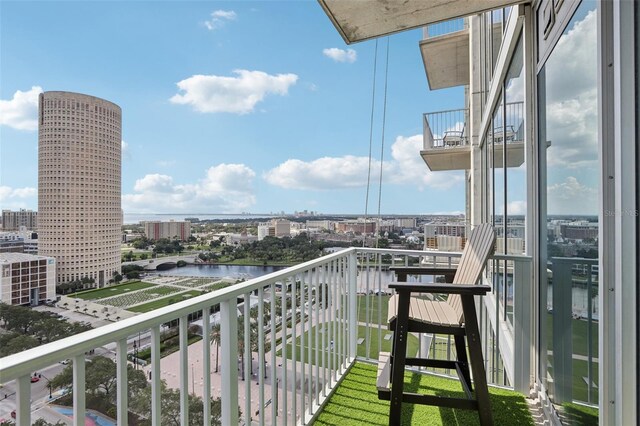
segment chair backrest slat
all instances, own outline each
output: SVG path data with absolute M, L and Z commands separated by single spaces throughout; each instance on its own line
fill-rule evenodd
M 472 231 L 467 241 L 464 249 L 455 275 L 453 281 L 454 284 L 476 284 L 480 278 L 484 267 L 488 258 L 493 252 L 495 248 L 495 241 L 496 237 L 495 232 L 491 224 L 482 224 L 475 227 Z M 460 323 L 464 322 L 464 319 L 460 295 L 449 295 L 447 301 L 457 313 Z

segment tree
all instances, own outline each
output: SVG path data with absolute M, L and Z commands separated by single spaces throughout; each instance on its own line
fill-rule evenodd
M 219 322 L 214 324 L 213 324 L 211 332 L 211 343 L 214 343 L 216 346 L 216 363 L 215 372 L 217 373 L 219 369 L 219 347 L 221 340 L 221 327 Z
M 171 426 L 180 426 L 180 394 L 179 390 L 171 389 L 167 388 L 165 380 L 161 381 L 161 394 L 162 406 L 160 424 Z M 133 411 L 144 417 L 151 418 L 151 387 L 148 386 L 143 389 L 130 400 L 130 406 Z M 202 398 L 190 394 L 188 397 L 189 419 L 189 426 L 198 426 L 204 424 L 203 411 L 204 406 Z M 210 401 L 211 407 L 211 424 L 216 426 L 221 425 L 221 399 L 217 398 Z M 241 412 L 239 408 L 239 416 Z
M 106 357 L 101 356 L 97 356 L 88 362 L 86 368 L 85 385 L 86 393 L 95 397 L 103 397 L 113 404 L 117 403 L 117 382 L 116 373 L 117 367 L 114 361 Z M 127 387 L 129 398 L 132 399 L 140 392 L 148 386 L 145 373 L 141 370 L 136 370 L 130 365 L 127 366 L 128 378 L 128 383 Z M 73 366 L 69 364 L 56 376 L 50 380 L 49 385 L 54 389 L 67 388 L 71 388 L 73 383 Z
M 33 348 L 39 346 L 39 341 L 35 338 L 31 336 L 14 333 L 10 333 L 12 334 L 0 335 L 0 357 L 2 357 L 21 352 L 25 350 Z
M 54 423 L 47 422 L 47 421 L 41 418 L 39 419 L 38 419 L 31 425 L 34 426 L 66 426 L 66 423 L 59 421 L 54 424 Z

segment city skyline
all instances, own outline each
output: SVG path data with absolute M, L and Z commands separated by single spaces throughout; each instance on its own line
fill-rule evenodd
M 227 213 L 311 210 L 326 213 L 364 213 L 365 207 L 375 41 L 346 46 L 314 2 L 179 4 L 175 3 L 35 3 L 2 2 L 2 83 L 0 91 L 2 158 L 0 193 L 2 208 L 37 208 L 37 133 L 35 124 L 38 94 L 42 91 L 59 90 L 87 93 L 115 102 L 123 108 L 123 146 L 122 203 L 124 213 Z M 431 173 L 418 155 L 422 145 L 422 113 L 437 109 L 463 107 L 463 92 L 460 88 L 429 93 L 416 46 L 423 33 L 418 30 L 390 37 L 389 68 L 381 211 L 385 213 L 460 213 L 464 211 L 464 172 Z M 378 46 L 369 213 L 377 211 L 378 171 L 380 167 L 386 40 L 379 40 Z M 425 96 L 411 96 L 419 91 Z

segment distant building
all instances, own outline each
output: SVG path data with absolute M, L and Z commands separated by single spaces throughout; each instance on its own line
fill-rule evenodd
M 191 223 L 188 221 L 169 221 L 165 222 L 157 221 L 150 221 L 148 222 L 144 222 L 144 228 L 146 237 L 151 240 L 168 239 L 176 239 L 182 241 L 187 241 L 191 235 Z
M 595 240 L 598 238 L 598 223 L 582 222 L 573 222 L 575 223 L 564 224 L 560 225 L 560 233 L 563 238 L 569 240 L 584 240 L 588 239 Z
M 122 112 L 119 106 L 106 100 L 82 94 L 57 91 L 40 93 L 38 124 L 38 215 L 39 255 L 56 258 L 57 283 L 64 283 L 88 277 L 94 279 L 97 286 L 101 287 L 109 281 L 114 274 L 121 271 L 122 212 L 121 207 L 121 154 L 122 138 L 121 134 Z
M 48 299 L 54 300 L 56 296 L 56 260 L 50 257 L 19 253 L 0 253 L 0 302 L 12 305 L 36 305 Z
M 394 222 L 394 226 L 397 228 L 416 228 L 417 226 L 417 219 L 415 218 L 397 218 L 392 222 Z
M 291 232 L 291 224 L 289 220 L 283 219 L 276 219 L 271 221 L 275 229 L 275 236 L 278 237 L 289 236 Z
M 333 224 L 331 221 L 327 220 L 307 220 L 306 223 L 306 228 L 309 230 L 332 230 L 333 228 Z
M 249 234 L 243 232 L 239 234 L 227 234 L 225 238 L 226 245 L 234 245 L 247 244 L 258 240 L 258 236 L 253 235 Z
M 17 211 L 7 210 L 2 210 L 2 231 L 18 231 L 22 226 L 28 230 L 37 230 L 37 211 L 21 209 Z
M 463 250 L 466 239 L 465 238 L 465 223 L 430 223 L 424 225 L 424 249 L 429 250 L 450 251 L 455 252 Z
M 376 229 L 376 225 L 375 221 L 368 219 L 366 221 L 363 219 L 359 219 L 357 220 L 346 220 L 338 222 L 335 224 L 336 232 L 343 233 L 367 234 L 371 234 L 375 233 Z
M 12 252 L 34 254 L 38 254 L 38 234 L 32 231 L 28 231 L 23 226 L 22 230 L 14 232 L 0 232 L 0 253 Z
M 291 236 L 291 221 L 284 219 L 273 219 L 269 222 L 259 223 L 258 228 L 258 238 L 259 242 L 268 236 L 278 237 Z

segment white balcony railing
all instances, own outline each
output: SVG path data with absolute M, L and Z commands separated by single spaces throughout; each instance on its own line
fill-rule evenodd
M 205 401 L 221 396 L 222 412 L 221 424 L 308 424 L 320 411 L 323 403 L 340 381 L 356 358 L 375 359 L 378 352 L 391 343 L 386 326 L 385 306 L 388 282 L 393 280 L 387 266 L 416 264 L 421 261 L 437 265 L 455 265 L 460 253 L 350 248 L 327 256 L 95 329 L 4 358 L 0 360 L 0 382 L 16 381 L 16 412 L 18 425 L 30 425 L 32 408 L 30 378 L 32 373 L 69 358 L 73 363 L 73 424 L 83 425 L 85 421 L 85 352 L 113 344 L 117 366 L 117 425 L 128 425 L 127 355 L 131 353 L 131 343 L 142 334 L 150 334 L 151 361 L 148 371 L 151 389 L 151 420 L 154 425 L 161 424 L 161 380 L 166 368 L 162 363 L 160 337 L 164 324 L 178 321 L 180 350 L 174 373 L 179 382 L 182 424 L 189 424 L 189 393 L 197 393 Z M 513 353 L 499 355 L 512 377 L 515 371 L 529 369 L 517 363 L 524 359 L 518 355 L 518 324 L 531 322 L 512 321 L 507 328 L 508 315 L 487 313 L 495 321 L 486 321 L 485 346 L 488 355 L 501 351 L 492 336 L 506 333 L 513 343 L 504 347 Z M 188 316 L 193 313 L 202 313 L 203 343 L 197 362 L 202 365 L 201 381 L 195 380 L 193 366 L 194 351 L 188 348 Z M 519 287 L 529 288 L 530 260 L 520 257 L 513 262 L 512 290 L 517 296 Z M 209 328 L 218 319 L 220 323 L 220 348 L 221 373 L 212 371 L 212 345 Z M 418 352 L 438 350 L 452 357 L 451 343 L 433 344 L 422 338 L 418 343 Z M 250 294 L 256 294 L 259 300 L 257 316 L 250 315 Z M 204 425 L 211 424 L 210 404 L 204 403 Z M 244 361 L 244 381 L 240 380 L 238 364 L 239 354 Z M 257 380 L 251 376 L 253 356 L 257 356 Z M 244 335 L 243 355 L 238 353 L 238 335 Z M 519 303 L 514 303 L 513 316 L 518 316 Z M 518 268 L 521 264 L 529 265 L 528 273 Z M 529 342 L 519 342 L 522 348 Z
M 439 149 L 466 146 L 469 142 L 467 133 L 468 109 L 459 109 L 455 110 L 450 110 L 423 114 L 424 140 L 424 150 Z

